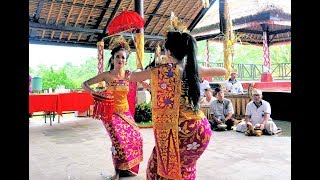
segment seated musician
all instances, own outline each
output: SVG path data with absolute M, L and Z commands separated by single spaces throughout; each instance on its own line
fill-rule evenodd
M 258 129 L 262 130 L 263 134 L 272 135 L 281 132 L 281 129 L 277 127 L 270 116 L 271 114 L 271 108 L 270 103 L 262 99 L 262 91 L 254 88 L 252 91 L 252 101 L 249 102 L 246 106 L 245 121 L 242 122 L 236 125 L 236 131 L 241 132 L 245 132 L 248 128 L 246 127 L 251 126 L 252 126 L 256 129 Z
M 226 92 L 232 94 L 241 94 L 245 93 L 243 91 L 243 87 L 241 82 L 236 79 L 236 78 L 238 74 L 237 70 L 232 70 L 231 73 L 231 75 L 229 79 L 225 81 Z
M 226 129 L 228 130 L 232 130 L 232 126 L 234 125 L 234 120 L 232 117 L 234 113 L 232 102 L 228 99 L 224 97 L 224 91 L 219 88 L 219 87 L 215 89 L 216 95 L 217 100 L 213 101 L 210 105 L 210 109 L 211 119 L 210 123 L 213 130 L 217 130 L 217 125 L 221 123 L 225 124 L 227 125 Z
M 204 95 L 205 96 L 201 97 L 200 102 L 200 106 L 209 106 L 211 103 L 212 102 L 217 99 L 215 96 L 216 95 L 215 91 L 212 90 L 210 86 L 206 86 L 208 87 L 204 88 Z

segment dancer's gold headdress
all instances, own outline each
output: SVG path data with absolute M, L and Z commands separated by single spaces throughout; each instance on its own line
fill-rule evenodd
M 109 49 L 111 50 L 119 46 L 120 46 L 125 49 L 130 53 L 130 48 L 129 44 L 121 34 L 120 36 L 116 37 L 115 36 L 110 44 Z
M 182 33 L 183 32 L 189 32 L 189 31 L 186 26 L 185 23 L 176 16 L 175 17 L 174 12 L 171 12 L 170 21 L 168 28 L 168 31 L 178 31 Z

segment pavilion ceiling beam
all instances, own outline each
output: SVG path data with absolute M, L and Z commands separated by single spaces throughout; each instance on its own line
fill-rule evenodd
M 53 3 L 51 3 L 50 6 L 49 13 L 48 11 L 48 16 L 46 20 L 46 23 L 44 24 L 48 24 L 48 22 L 50 18 L 51 12 L 53 7 Z M 44 38 L 45 33 L 45 29 L 43 32 L 42 30 L 42 34 L 41 37 Z
M 85 5 L 80 3 L 76 3 L 72 4 L 71 2 L 66 2 L 59 0 L 43 0 L 46 2 L 52 2 L 58 4 L 64 4 L 76 6 L 83 7 L 92 8 L 96 9 L 112 11 L 117 8 L 112 8 L 103 6 L 99 6 L 87 4 Z M 163 17 L 168 18 L 171 16 L 158 14 L 150 13 L 145 13 L 145 15 L 159 17 Z M 182 19 L 187 21 L 189 19 Z
M 151 14 L 156 14 L 156 13 L 162 4 L 163 2 L 163 0 L 160 0 L 155 8 L 152 12 Z M 144 28 L 145 30 L 151 21 L 153 17 L 153 15 L 150 15 L 144 26 Z
M 43 0 L 40 0 L 38 4 L 36 12 L 33 16 L 34 17 L 32 17 L 34 22 L 38 22 L 39 18 L 40 18 L 41 12 L 43 5 Z M 34 37 L 35 37 L 35 31 L 31 31 L 31 35 L 29 36 Z
M 257 34 L 262 35 L 262 31 L 254 30 L 242 29 L 238 29 L 236 30 L 235 31 L 235 32 L 244 33 Z
M 191 14 L 190 15 L 192 16 L 188 19 L 193 19 L 193 20 L 189 26 L 189 28 L 192 23 L 197 23 L 193 26 L 197 26 L 196 25 L 201 19 L 201 18 L 196 22 L 193 21 L 196 19 L 195 16 L 198 17 L 199 14 L 194 13 L 192 14 L 193 13 L 188 13 L 187 15 Z M 204 9 L 201 1 L 197 1 L 196 4 L 197 2 L 197 6 L 196 5 L 193 7 L 196 7 L 198 6 L 197 10 L 194 12 L 201 12 L 202 9 Z M 202 18 L 204 16 L 203 14 Z
M 63 7 L 63 4 L 61 4 L 58 15 L 56 20 L 55 25 L 58 25 L 58 23 L 60 19 Z M 56 31 L 52 31 L 51 34 L 51 39 L 53 39 L 55 32 Z M 66 0 L 62 0 L 64 1 Z
M 262 31 L 254 30 L 240 29 L 234 30 L 237 32 L 244 33 L 257 34 L 261 35 L 262 33 Z M 278 34 L 291 32 L 291 29 L 282 29 L 284 30 L 271 31 L 270 30 L 269 35 L 276 35 Z
M 203 17 L 211 7 L 214 3 L 216 0 L 211 0 L 210 3 L 210 4 L 209 8 L 202 8 L 202 9 L 197 15 L 193 21 L 191 23 L 188 28 L 189 31 L 192 31 L 193 29 Z
M 161 21 L 164 17 L 165 16 L 161 16 L 159 21 L 158 22 L 154 27 L 150 33 L 151 34 L 153 34 L 156 29 L 160 23 Z M 165 15 L 167 13 L 170 8 L 171 4 L 175 1 L 171 1 L 167 7 L 164 13 L 162 14 Z M 170 17 L 171 16 L 167 17 L 170 18 Z M 160 34 L 160 31 L 159 32 Z
M 161 34 L 161 33 L 164 29 L 164 28 L 168 27 L 165 25 L 169 22 L 167 21 L 170 21 L 171 17 L 169 18 L 167 18 L 166 22 L 165 22 L 163 27 L 160 29 L 159 34 Z M 189 3 L 184 2 L 186 1 L 180 1 L 173 11 L 174 12 L 176 12 L 176 10 L 180 5 L 182 2 L 183 2 L 187 5 Z M 181 13 L 182 12 L 184 11 L 180 11 L 180 12 L 177 17 L 179 17 Z M 185 5 L 184 8 L 186 7 Z
M 111 0 L 107 0 L 105 5 L 104 6 L 103 10 L 101 11 L 100 15 L 97 19 L 97 21 L 93 28 L 95 29 L 98 28 L 103 19 L 103 17 L 104 17 L 107 10 L 111 2 Z
M 29 38 L 29 43 L 32 44 L 50 45 L 60 46 L 75 47 L 83 47 L 92 48 L 96 48 L 96 43 L 92 42 L 81 41 L 77 41 L 73 40 L 67 41 L 62 40 L 62 41 L 50 39 L 51 38 L 46 38 L 42 39 L 38 38 Z M 146 53 L 153 53 L 153 49 L 147 48 L 145 50 Z M 133 53 L 134 52 L 136 51 L 134 46 L 133 45 L 129 45 Z
M 70 10 L 67 17 L 65 22 L 64 25 L 65 26 L 67 26 L 68 23 L 72 12 L 74 6 L 72 5 L 75 4 L 77 0 L 73 0 L 73 3 L 71 5 Z M 60 39 L 62 39 L 63 33 L 64 32 L 61 32 L 59 38 Z
M 182 8 L 180 12 L 177 16 L 178 17 L 180 17 L 180 15 L 184 10 L 187 6 L 188 4 L 189 3 L 185 3 L 183 8 Z M 155 44 L 157 43 L 154 42 L 150 42 L 149 44 L 149 48 L 150 48 Z M 167 19 L 170 19 L 172 17 L 168 16 Z
M 97 34 L 95 33 L 100 34 L 104 31 L 97 29 L 89 29 L 77 27 L 72 27 L 57 25 L 42 24 L 33 22 L 29 22 L 29 28 L 34 29 L 43 30 L 60 31 L 70 32 L 77 33 L 78 33 Z
M 93 8 L 91 8 L 88 16 L 84 25 L 84 28 L 86 28 L 92 14 L 93 10 Z M 78 36 L 77 41 L 81 41 L 80 40 L 82 36 L 82 33 L 81 32 Z M 94 5 L 95 6 L 97 2 L 97 0 L 95 0 Z
M 29 28 L 34 29 L 41 30 L 56 31 L 60 31 L 76 33 L 93 34 L 103 34 L 103 30 L 97 29 L 89 29 L 77 27 L 69 27 L 56 25 L 42 24 L 33 22 L 29 22 Z M 148 35 L 144 35 L 146 39 L 153 40 L 165 40 L 165 38 L 164 36 Z M 131 39 L 131 33 L 119 33 L 122 35 L 126 37 L 130 37 Z
M 63 4 L 77 6 L 82 7 L 93 8 L 100 9 L 104 9 L 112 11 L 114 9 L 112 8 L 106 8 L 103 6 L 97 6 L 89 4 L 76 3 L 61 1 L 63 0 L 44 0 L 47 2 L 52 2 L 58 4 Z
M 200 36 L 195 37 L 196 40 L 199 41 L 210 39 L 214 38 L 222 34 L 219 34 L 221 33 L 217 34 L 213 34 Z
M 97 29 L 100 25 L 101 21 L 102 23 L 103 17 L 104 17 L 109 6 L 111 2 L 111 0 L 107 0 L 106 3 L 103 8 L 98 18 L 97 17 L 97 21 L 96 23 L 93 27 L 93 29 Z M 87 41 L 88 39 L 88 42 L 91 38 L 92 40 L 92 37 L 88 37 Z M 101 37 L 98 37 L 98 39 L 101 39 Z
M 148 6 L 147 4 L 147 7 L 144 12 L 145 15 L 147 11 L 148 12 L 150 11 L 148 10 L 152 7 L 153 1 L 154 1 L 156 0 L 151 0 L 149 4 Z
M 271 31 L 269 34 L 271 35 L 276 34 L 286 33 L 291 32 L 291 28 L 289 29 L 284 29 L 275 31 Z
M 130 10 L 132 5 L 133 5 L 135 0 L 131 0 L 131 1 L 128 7 L 128 10 Z M 132 9 L 134 8 L 133 6 Z
M 108 34 L 106 33 L 107 29 L 107 28 L 112 20 L 113 20 L 117 11 L 119 10 L 122 0 L 118 0 L 113 11 L 112 12 L 108 20 L 108 21 L 103 29 L 103 34 Z
M 74 26 L 75 27 L 78 25 L 79 21 L 81 18 L 84 8 L 85 7 L 82 7 L 79 13 L 75 23 Z M 68 38 L 66 39 L 70 40 L 72 36 L 73 33 L 71 32 L 68 36 Z M 86 4 L 88 0 L 85 0 L 84 5 Z

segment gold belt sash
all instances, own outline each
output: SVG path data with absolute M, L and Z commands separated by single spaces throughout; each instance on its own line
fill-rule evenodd
M 172 179 L 182 179 L 181 173 L 180 156 L 179 149 L 178 128 L 179 112 L 181 93 L 181 86 L 180 71 L 174 65 L 174 67 L 170 64 L 165 64 L 152 70 L 151 78 L 152 88 L 152 117 L 156 148 L 158 165 L 157 174 L 165 178 Z

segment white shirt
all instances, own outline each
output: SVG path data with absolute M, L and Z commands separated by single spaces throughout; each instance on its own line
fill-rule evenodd
M 235 78 L 233 82 L 230 77 L 229 79 L 225 81 L 225 86 L 227 91 L 229 92 L 230 89 L 231 91 L 231 93 L 236 94 L 243 93 L 243 87 L 240 81 L 237 81 Z
M 209 102 L 208 102 L 206 98 L 207 97 L 203 97 L 203 102 L 202 100 L 200 104 L 202 105 L 200 106 L 209 106 L 211 103 L 212 102 L 217 99 L 217 98 L 213 96 L 213 98 L 212 96 Z
M 262 123 L 264 114 L 267 113 L 271 115 L 271 108 L 270 103 L 264 100 L 261 100 L 262 104 L 258 109 L 256 105 L 255 105 L 253 101 L 251 101 L 247 104 L 246 109 L 246 114 L 245 112 L 246 117 L 247 115 L 251 116 L 250 120 L 252 124 L 253 125 L 257 124 L 261 124 Z
M 203 80 L 202 84 L 201 82 L 200 85 L 200 96 L 204 96 L 204 89 L 207 89 L 205 88 L 210 87 L 209 82 L 207 80 Z

